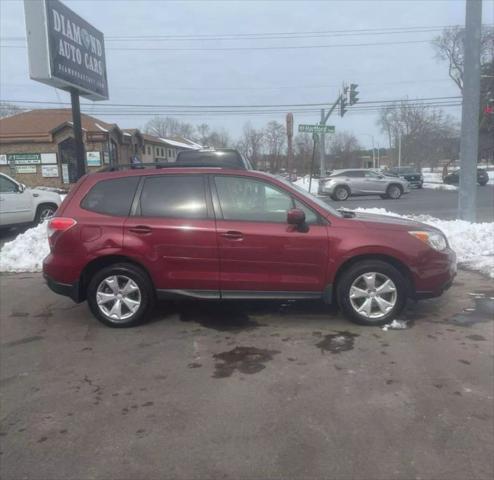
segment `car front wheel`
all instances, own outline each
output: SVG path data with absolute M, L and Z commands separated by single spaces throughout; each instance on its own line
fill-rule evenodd
M 94 275 L 87 288 L 87 297 L 90 308 L 94 316 L 105 325 L 116 328 L 133 327 L 146 321 L 154 305 L 154 289 L 146 273 L 134 265 L 122 263 L 106 267 Z
M 386 262 L 367 260 L 352 266 L 342 274 L 337 286 L 337 297 L 338 303 L 344 314 L 354 322 L 363 325 L 373 326 L 382 325 L 393 320 L 404 309 L 408 292 L 407 282 L 399 270 Z
M 390 185 L 387 189 L 386 194 L 388 198 L 395 199 L 395 200 L 400 198 L 402 194 L 402 189 L 397 185 Z
M 53 204 L 41 204 L 37 209 L 34 223 L 37 225 L 47 220 L 53 216 L 57 209 L 57 206 Z

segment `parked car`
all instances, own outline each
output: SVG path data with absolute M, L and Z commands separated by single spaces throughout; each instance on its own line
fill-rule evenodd
M 38 224 L 48 219 L 54 214 L 61 202 L 60 194 L 44 190 L 28 188 L 4 173 L 0 173 L 0 228 L 7 228 L 32 224 Z
M 382 173 L 385 175 L 392 175 L 397 176 L 404 179 L 408 182 L 410 186 L 420 189 L 423 187 L 424 178 L 422 174 L 413 167 L 409 166 L 405 166 L 403 167 L 393 167 L 389 169 L 385 172 Z
M 328 177 L 320 181 L 318 191 L 323 195 L 329 195 L 333 200 L 340 201 L 345 201 L 349 196 L 372 195 L 377 194 L 383 198 L 398 199 L 403 195 L 410 192 L 408 181 L 398 177 L 388 177 L 367 169 L 346 169 L 344 170 L 336 170 Z
M 199 150 L 192 150 L 182 151 L 177 154 L 176 163 L 182 166 L 190 165 L 195 166 L 203 164 L 206 166 L 215 166 L 251 170 L 252 166 L 249 161 L 242 156 L 236 149 L 201 149 Z
M 109 327 L 125 327 L 140 324 L 149 316 L 156 298 L 189 298 L 222 300 L 251 299 L 322 299 L 328 303 L 336 301 L 351 320 L 366 325 L 380 325 L 397 317 L 409 296 L 416 299 L 438 296 L 451 285 L 456 272 L 456 258 L 443 233 L 431 226 L 395 217 L 339 212 L 325 202 L 294 186 L 289 182 L 261 172 L 212 168 L 148 168 L 148 169 L 87 174 L 76 184 L 48 224 L 50 251 L 43 264 L 44 277 L 52 290 L 80 302 L 87 300 L 94 316 Z
M 445 176 L 443 180 L 444 183 L 449 184 L 458 185 L 460 177 L 460 169 L 458 169 Z M 477 183 L 481 186 L 485 186 L 489 182 L 489 178 L 488 173 L 485 169 L 479 168 L 477 170 Z

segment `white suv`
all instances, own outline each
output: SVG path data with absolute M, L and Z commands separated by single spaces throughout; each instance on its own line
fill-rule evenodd
M 0 228 L 10 227 L 29 224 L 37 224 L 52 216 L 57 209 L 61 202 L 61 197 L 56 193 L 39 189 L 31 189 L 13 179 L 7 175 L 0 173 Z

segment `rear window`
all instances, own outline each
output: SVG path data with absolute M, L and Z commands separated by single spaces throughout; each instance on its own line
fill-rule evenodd
M 94 185 L 81 202 L 81 208 L 98 213 L 116 216 L 128 216 L 140 177 L 126 177 L 117 179 L 103 180 Z
M 184 164 L 191 163 L 197 164 L 198 163 L 213 166 L 225 166 L 235 168 L 246 169 L 242 158 L 238 152 L 234 151 L 182 151 L 177 155 L 176 163 Z
M 188 175 L 184 176 L 170 175 L 164 176 L 154 176 L 146 178 L 144 184 L 140 200 L 140 215 L 152 217 L 183 218 L 198 219 L 207 218 L 207 210 L 205 192 L 204 180 L 202 176 L 196 176 Z

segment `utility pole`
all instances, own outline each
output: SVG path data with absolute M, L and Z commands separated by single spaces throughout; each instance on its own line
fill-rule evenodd
M 293 115 L 291 112 L 286 115 L 286 121 L 287 143 L 288 148 L 287 151 L 287 171 L 289 175 L 289 179 L 292 179 L 291 175 L 293 170 L 293 149 L 292 145 L 293 133 Z
M 75 178 L 70 178 L 70 182 L 76 182 L 86 173 L 85 162 L 85 152 L 83 140 L 79 95 L 78 89 L 72 88 L 70 89 L 71 99 L 72 113 L 73 129 L 75 145 L 76 169 Z M 69 174 L 70 176 L 70 169 Z
M 401 167 L 401 130 L 398 135 L 399 135 L 398 140 L 398 167 Z
M 476 218 L 477 163 L 478 155 L 480 83 L 480 49 L 482 6 L 482 0 L 466 0 L 465 34 L 464 39 L 464 74 L 460 152 L 460 178 L 458 204 L 458 215 L 460 219 L 475 222 Z
M 320 177 L 323 178 L 326 176 L 325 153 L 325 135 L 322 131 L 319 135 L 319 147 L 320 169 Z M 325 110 L 321 108 L 321 118 L 320 123 L 321 125 L 325 125 L 326 121 L 325 116 Z

